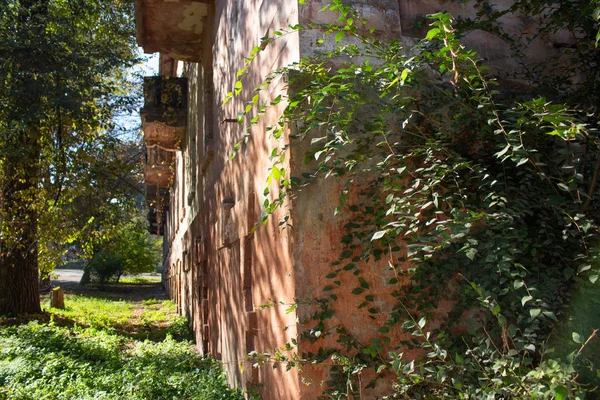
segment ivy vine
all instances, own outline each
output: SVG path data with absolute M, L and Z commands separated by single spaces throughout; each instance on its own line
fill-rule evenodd
M 335 49 L 272 72 L 238 116 L 240 122 L 248 119 L 248 130 L 231 155 L 242 148 L 265 113 L 284 101 L 285 111 L 267 131 L 272 138 L 282 139 L 287 128 L 293 132 L 290 142 L 273 151 L 266 192 L 275 185 L 280 189 L 272 201 L 267 197 L 263 205 L 263 223 L 292 195 L 321 177 L 337 180 L 342 186 L 337 212 L 353 216 L 344 227 L 343 250 L 332 266 L 321 298 L 301 301 L 293 307 L 310 307 L 315 312 L 298 339 L 273 352 L 252 355 L 258 363 L 273 359 L 301 369 L 304 364 L 324 363 L 329 369 L 329 381 L 324 384 L 323 398 L 351 398 L 361 395 L 361 374 L 368 368 L 376 378 L 365 386 L 374 388 L 377 377 L 393 378 L 390 395 L 400 398 L 583 398 L 598 382 L 595 360 L 587 356 L 586 347 L 594 345 L 596 330 L 573 331 L 561 354 L 552 347 L 558 331 L 566 329 L 569 301 L 583 286 L 595 290 L 600 272 L 598 237 L 598 204 L 597 184 L 600 167 L 598 100 L 597 1 L 517 2 L 505 12 L 482 6 L 475 20 L 455 22 L 448 13 L 430 15 L 431 29 L 415 48 L 405 49 L 400 41 L 380 41 L 354 10 L 339 0 L 334 0 L 323 9 L 340 12 L 337 24 L 289 26 L 264 39 L 251 53 L 234 89 L 225 100 L 241 95 L 245 73 L 258 54 L 279 37 L 307 28 L 321 30 L 338 44 Z M 516 57 L 523 54 L 518 41 L 503 32 L 497 18 L 515 12 L 546 19 L 538 34 L 563 29 L 575 33 L 578 43 L 571 56 L 578 68 L 566 68 L 554 60 L 547 61 L 549 74 L 535 73 L 538 66 L 524 65 L 520 76 L 494 76 L 476 54 L 462 44 L 461 35 L 473 29 L 488 29 L 511 41 Z M 349 328 L 332 322 L 339 293 L 359 295 L 367 315 L 384 316 L 378 335 L 367 344 L 358 342 Z M 358 266 L 367 264 L 388 274 L 395 304 L 381 308 L 377 294 Z M 288 146 L 310 139 L 311 149 L 304 158 L 310 172 L 294 178 L 284 168 Z M 282 75 L 289 77 L 289 89 L 267 104 L 260 104 L 260 92 Z M 314 343 L 336 343 L 317 352 L 289 355 L 301 339 Z M 502 88 L 498 78 L 528 80 L 531 91 L 511 92 Z M 449 316 L 434 325 L 435 309 L 444 301 L 454 304 Z M 391 332 L 406 331 L 412 338 L 402 343 L 393 343 Z M 340 276 L 350 274 L 356 285 L 343 287 Z M 403 350 L 419 348 L 421 357 L 406 358 Z M 567 84 L 576 72 L 584 77 L 580 83 Z M 462 319 L 473 318 L 466 330 Z

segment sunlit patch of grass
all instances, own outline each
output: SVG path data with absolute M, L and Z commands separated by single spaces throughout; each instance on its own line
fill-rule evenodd
M 140 329 L 139 334 L 143 336 L 145 331 L 149 333 L 146 338 L 153 340 L 162 336 L 169 334 L 177 338 L 184 339 L 193 340 L 194 336 L 189 326 L 187 319 L 176 314 L 176 306 L 172 301 L 168 300 L 161 301 L 154 299 L 150 299 L 142 302 L 141 312 L 138 317 L 140 323 L 145 329 Z
M 148 277 L 124 277 L 120 278 L 119 283 L 126 284 L 156 284 L 161 282 L 161 277 L 159 276 L 150 276 Z
M 167 335 L 171 335 L 178 339 L 193 340 L 194 336 L 188 325 L 187 319 L 177 315 L 175 304 L 169 300 L 148 299 L 140 302 L 129 302 L 122 300 L 114 300 L 77 295 L 65 294 L 65 309 L 49 308 L 49 299 L 42 304 L 50 314 L 61 320 L 68 320 L 73 323 L 88 327 L 114 330 L 120 333 L 136 339 L 159 341 L 164 340 Z
M 164 301 L 162 300 L 156 299 L 154 298 L 150 298 L 152 299 L 147 299 L 142 301 L 142 304 L 146 306 L 154 305 L 157 304 L 159 304 Z M 173 304 L 172 301 L 171 303 Z
M 79 324 L 99 328 L 116 328 L 127 323 L 133 316 L 132 312 L 133 304 L 123 300 L 114 300 L 78 295 L 73 295 L 65 294 L 65 309 L 57 309 L 49 307 L 49 299 L 42 306 L 47 309 L 49 313 L 70 319 Z

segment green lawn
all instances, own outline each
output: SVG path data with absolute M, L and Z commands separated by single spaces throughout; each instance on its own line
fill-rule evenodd
M 189 340 L 176 340 L 189 334 L 186 321 L 175 315 L 175 306 L 170 301 L 148 300 L 140 302 L 117 301 L 83 296 L 66 295 L 66 310 L 52 310 L 36 319 L 18 321 L 0 318 L 0 399 L 149 399 L 244 399 L 241 394 L 228 388 L 220 364 L 215 360 L 198 356 Z

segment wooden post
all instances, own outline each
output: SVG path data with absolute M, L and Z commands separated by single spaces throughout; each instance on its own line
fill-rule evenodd
M 64 309 L 65 308 L 64 301 L 64 294 L 63 290 L 59 287 L 55 287 L 51 292 L 50 301 L 50 306 L 54 308 Z

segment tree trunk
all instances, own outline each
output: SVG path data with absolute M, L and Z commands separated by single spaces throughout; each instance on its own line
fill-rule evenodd
M 65 309 L 64 298 L 64 294 L 63 290 L 59 287 L 55 288 L 51 291 L 50 303 L 51 308 Z
M 0 204 L 0 217 L 2 221 L 2 231 L 0 235 L 0 315 L 14 315 L 41 312 L 40 302 L 38 262 L 37 219 L 39 169 L 40 149 L 39 132 L 33 128 L 32 130 L 15 135 L 11 152 L 4 159 Z

